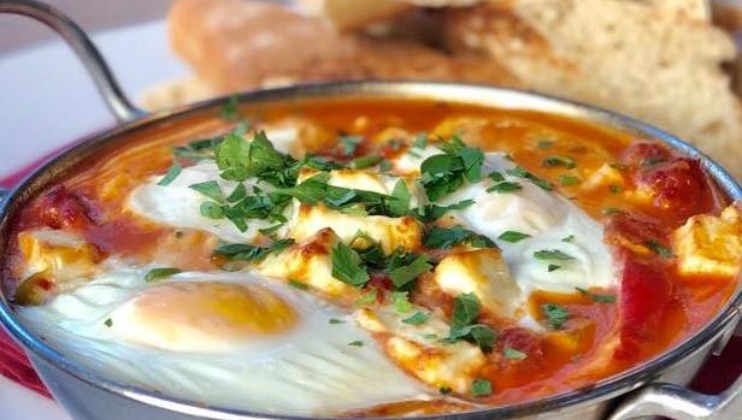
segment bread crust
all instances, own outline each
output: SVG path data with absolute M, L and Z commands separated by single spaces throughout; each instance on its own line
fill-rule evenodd
M 514 86 L 516 81 L 499 66 L 484 57 L 451 57 L 442 52 L 418 43 L 403 41 L 388 42 L 359 34 L 338 33 L 318 20 L 270 4 L 237 0 L 177 0 L 173 6 L 168 19 L 170 40 L 174 51 L 194 69 L 199 77 L 213 87 L 217 94 L 257 88 L 277 78 L 287 81 L 305 82 L 337 80 L 386 79 L 404 79 L 478 82 Z

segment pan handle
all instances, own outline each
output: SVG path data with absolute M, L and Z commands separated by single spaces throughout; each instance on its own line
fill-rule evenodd
M 0 0 L 0 14 L 5 13 L 23 15 L 36 20 L 46 25 L 61 35 L 78 56 L 91 76 L 108 107 L 120 122 L 128 122 L 143 116 L 144 112 L 133 105 L 122 91 L 119 85 L 99 51 L 83 30 L 68 17 L 52 6 L 33 0 Z
M 662 416 L 675 420 L 740 420 L 742 412 L 742 375 L 726 391 L 717 395 L 709 395 L 696 392 L 679 385 L 666 383 L 652 383 L 642 388 L 623 401 L 619 405 L 606 420 L 627 420 L 647 416 Z M 738 303 L 730 327 L 713 346 L 710 351 L 718 355 L 733 334 L 736 326 L 742 325 L 742 306 Z
M 645 416 L 663 416 L 676 420 L 737 420 L 742 412 L 742 376 L 723 393 L 718 395 L 710 395 L 698 393 L 678 385 L 664 383 L 650 384 L 621 404 L 607 420 L 627 420 Z

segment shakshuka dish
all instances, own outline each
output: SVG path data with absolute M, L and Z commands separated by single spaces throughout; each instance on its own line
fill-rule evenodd
M 336 99 L 241 110 L 231 101 L 219 115 L 195 117 L 192 124 L 168 128 L 100 151 L 36 196 L 16 215 L 4 270 L 16 313 L 23 324 L 61 353 L 112 380 L 207 405 L 269 413 L 333 416 L 392 416 L 458 412 L 530 401 L 590 386 L 641 364 L 688 338 L 715 316 L 736 290 L 742 247 L 742 211 L 715 185 L 700 163 L 658 142 L 553 115 L 433 102 Z

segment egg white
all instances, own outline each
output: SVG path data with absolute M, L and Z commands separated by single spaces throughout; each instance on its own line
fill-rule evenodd
M 501 249 L 512 274 L 525 296 L 533 290 L 543 290 L 561 292 L 574 292 L 577 287 L 587 289 L 592 287 L 605 288 L 614 287 L 618 284 L 617 273 L 609 248 L 603 241 L 603 227 L 582 210 L 557 192 L 544 190 L 529 180 L 508 175 L 506 171 L 515 167 L 514 163 L 499 153 L 486 153 L 482 171 L 484 175 L 496 171 L 502 174 L 506 181 L 519 183 L 523 189 L 505 193 L 489 192 L 485 190 L 494 183 L 488 179 L 472 184 L 468 184 L 441 200 L 438 204 L 451 205 L 466 200 L 473 200 L 474 204 L 463 209 L 449 212 L 464 226 L 495 241 Z M 572 261 L 547 261 L 536 259 L 534 253 L 541 250 L 558 250 L 573 257 Z M 532 237 L 515 243 L 499 240 L 498 236 L 507 231 L 515 231 L 527 234 Z M 405 165 L 419 165 L 422 159 L 406 160 L 401 161 Z M 549 272 L 548 264 L 560 265 L 559 269 Z M 425 157 L 435 153 L 426 149 Z M 404 170 L 412 170 L 406 166 Z
M 225 218 L 215 220 L 201 215 L 200 208 L 201 204 L 211 200 L 189 187 L 195 184 L 211 181 L 217 182 L 226 197 L 233 192 L 239 183 L 225 180 L 219 175 L 219 170 L 215 162 L 203 162 L 191 167 L 184 168 L 176 178 L 169 185 L 163 186 L 156 184 L 161 180 L 162 176 L 151 177 L 131 192 L 127 204 L 128 208 L 134 213 L 147 219 L 173 227 L 199 229 L 213 234 L 226 241 L 233 242 L 248 242 L 252 240 L 258 235 L 260 230 L 276 225 L 274 221 L 254 219 L 247 221 L 247 230 L 243 233 L 230 221 Z M 249 192 L 256 186 L 265 191 L 270 191 L 274 188 L 268 184 L 249 179 L 243 183 Z M 279 236 L 285 231 L 278 231 Z M 291 211 L 287 208 L 286 213 Z
M 18 316 L 29 328 L 67 356 L 121 382 L 212 405 L 270 413 L 331 415 L 342 411 L 396 401 L 432 398 L 424 387 L 398 369 L 387 359 L 369 334 L 355 324 L 348 314 L 304 292 L 245 273 L 180 273 L 165 282 L 222 282 L 257 285 L 269 288 L 291 305 L 299 314 L 299 325 L 284 334 L 248 340 L 235 339 L 229 348 L 218 351 L 188 352 L 167 350 L 129 342 L 106 322 L 115 310 L 130 299 L 150 287 L 144 280 L 146 270 L 125 268 L 110 272 L 71 292 L 60 295 L 44 306 L 18 308 Z M 357 341 L 363 342 L 362 347 L 348 344 Z M 329 319 L 337 319 L 344 322 L 330 324 Z

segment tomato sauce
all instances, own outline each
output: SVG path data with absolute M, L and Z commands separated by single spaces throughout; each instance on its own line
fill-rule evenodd
M 483 315 L 483 321 L 497 327 L 500 336 L 482 374 L 492 382 L 494 393 L 482 402 L 501 403 L 525 401 L 591 384 L 651 358 L 699 329 L 715 315 L 737 288 L 733 279 L 679 275 L 673 256 L 662 252 L 669 247 L 669 234 L 694 214 L 717 214 L 730 202 L 703 171 L 698 162 L 675 153 L 663 145 L 598 126 L 535 112 L 497 110 L 437 102 L 329 101 L 244 109 L 254 124 L 298 116 L 307 119 L 332 132 L 371 138 L 391 128 L 400 128 L 409 133 L 430 132 L 444 137 L 456 133 L 469 143 L 487 150 L 507 152 L 517 164 L 546 181 L 605 226 L 605 237 L 620 268 L 620 290 L 593 290 L 564 294 L 534 292 L 529 300 L 529 314 L 538 321 L 544 321 L 543 304 L 558 303 L 571 314 L 561 329 L 538 333 Z M 15 232 L 41 227 L 71 229 L 82 233 L 99 251 L 139 257 L 146 261 L 156 248 L 174 234 L 173 229 L 157 226 L 125 210 L 125 199 L 131 190 L 149 176 L 166 172 L 172 161 L 170 146 L 225 132 L 235 125 L 209 115 L 198 115 L 184 123 L 157 130 L 150 130 L 131 138 L 126 146 L 112 146 L 85 162 L 28 204 L 15 221 Z M 427 307 L 440 307 L 451 313 L 451 298 L 427 288 L 425 279 L 421 279 L 418 303 Z M 12 284 L 21 281 L 14 266 L 18 261 L 17 243 L 12 245 L 6 269 Z M 197 267 L 217 267 L 205 252 L 194 250 L 189 257 Z M 501 357 L 506 348 L 529 355 L 525 359 Z M 543 163 L 556 155 L 564 159 L 551 165 Z M 375 278 L 376 283 L 387 284 L 389 279 Z M 383 148 L 382 155 L 398 152 Z

